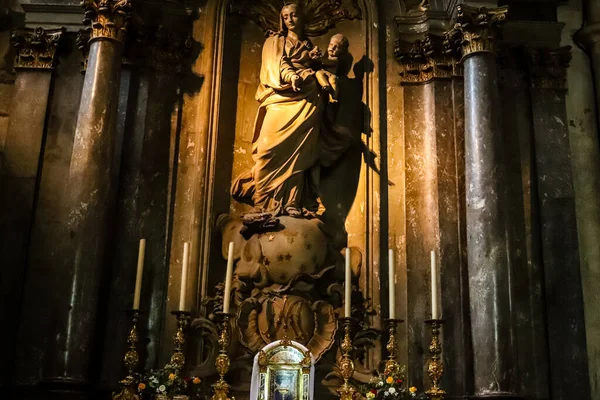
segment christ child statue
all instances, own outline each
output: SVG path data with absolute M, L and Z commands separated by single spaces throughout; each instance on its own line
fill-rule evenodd
M 316 77 L 320 85 L 325 91 L 329 92 L 334 100 L 337 100 L 339 92 L 337 72 L 339 63 L 339 58 L 348 52 L 349 43 L 346 37 L 342 34 L 339 33 L 332 36 L 329 43 L 326 56 L 321 58 L 321 69 L 316 72 Z

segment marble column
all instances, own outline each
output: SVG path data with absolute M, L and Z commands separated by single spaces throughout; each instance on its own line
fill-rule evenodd
M 90 27 L 90 49 L 76 128 L 68 179 L 69 190 L 65 197 L 65 227 L 69 239 L 66 245 L 69 256 L 65 258 L 62 272 L 65 282 L 63 302 L 66 318 L 61 319 L 53 334 L 59 339 L 55 346 L 60 349 L 53 358 L 45 362 L 43 376 L 52 389 L 80 392 L 85 390 L 99 364 L 95 360 L 98 335 L 98 321 L 102 305 L 99 300 L 101 284 L 107 279 L 110 265 L 106 257 L 107 245 L 110 239 L 112 214 L 115 195 L 116 172 L 114 155 L 117 144 L 116 129 L 121 67 L 122 47 L 130 10 L 130 1 L 102 1 L 84 0 L 82 4 L 85 12 L 84 24 Z
M 465 164 L 467 245 L 470 306 L 473 354 L 474 398 L 516 398 L 515 389 L 516 367 L 512 336 L 509 279 L 509 257 L 506 225 L 503 212 L 506 192 L 505 180 L 505 167 L 503 161 L 495 42 L 499 25 L 505 19 L 507 7 L 490 9 L 459 5 L 457 23 L 448 36 L 454 43 L 460 43 L 463 58 L 465 107 Z
M 12 359 L 22 292 L 22 282 L 24 278 L 32 221 L 35 210 L 40 174 L 40 162 L 43 152 L 47 112 L 57 48 L 65 29 L 22 29 L 14 31 L 12 37 L 16 52 L 14 67 L 17 72 L 7 135 L 3 155 L 4 159 L 0 168 L 0 264 L 7 268 L 0 268 L 0 325 L 0 342 L 7 345 Z M 0 376 L 7 377 L 13 362 L 2 362 L 0 366 Z
M 557 49 L 535 49 L 530 52 L 530 76 L 534 135 L 535 161 L 540 209 L 540 227 L 542 242 L 545 284 L 545 297 L 550 365 L 550 381 L 552 397 L 557 399 L 590 398 L 586 336 L 578 235 L 575 202 L 566 100 L 566 70 L 571 59 L 570 46 Z

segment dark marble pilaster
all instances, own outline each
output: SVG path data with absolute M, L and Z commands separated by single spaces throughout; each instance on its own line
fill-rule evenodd
M 508 49 L 501 57 L 501 85 L 504 157 L 506 165 L 506 178 L 508 194 L 505 204 L 506 212 L 505 216 L 509 232 L 510 266 L 511 298 L 515 343 L 519 371 L 518 384 L 523 395 L 541 399 L 548 399 L 550 391 L 548 349 L 546 326 L 543 263 L 541 244 L 538 198 L 535 163 L 535 150 L 533 144 L 533 130 L 531 110 L 531 101 L 526 74 L 525 56 L 521 48 Z
M 566 70 L 571 58 L 569 46 L 555 50 L 541 49 L 531 50 L 530 73 L 536 171 L 540 213 L 541 231 L 544 266 L 546 311 L 547 316 L 552 399 L 590 398 L 590 391 L 588 370 L 582 287 L 571 161 L 565 97 Z
M 443 386 L 445 390 L 455 396 L 465 396 L 470 386 L 468 381 L 471 374 L 472 356 L 469 344 L 468 284 L 465 231 L 463 226 L 465 213 L 464 202 L 464 152 L 460 147 L 464 146 L 464 104 L 462 84 L 458 84 L 459 77 L 434 80 L 436 145 L 437 159 L 438 207 L 439 227 L 439 254 L 441 293 L 441 306 L 444 319 L 443 354 L 445 365 L 451 368 L 451 372 L 444 375 Z
M 61 55 L 53 81 L 52 100 L 49 104 L 39 187 L 28 255 L 23 297 L 21 305 L 22 311 L 19 326 L 15 372 L 15 383 L 20 386 L 34 386 L 40 380 L 45 360 L 52 359 L 60 350 L 55 341 L 60 343 L 61 335 L 50 336 L 49 332 L 55 332 L 56 326 L 63 324 L 68 315 L 64 310 L 64 304 L 60 301 L 64 296 L 64 290 L 68 283 L 63 280 L 63 275 L 57 272 L 57 266 L 61 265 L 64 257 L 68 255 L 64 246 L 66 242 L 62 204 L 68 189 L 68 183 L 64 176 L 68 176 L 72 145 L 83 83 L 83 77 L 79 73 L 80 56 L 76 51 Z M 74 39 L 67 34 L 66 41 Z
M 84 24 L 89 25 L 91 33 L 89 58 L 78 116 L 68 179 L 69 190 L 65 198 L 66 219 L 65 224 L 69 239 L 66 245 L 69 255 L 64 260 L 60 273 L 68 284 L 61 300 L 67 317 L 64 325 L 56 326 L 53 335 L 59 335 L 61 339 L 57 346 L 64 350 L 55 357 L 47 361 L 44 370 L 44 377 L 51 391 L 53 386 L 62 391 L 65 386 L 79 392 L 84 391 L 99 367 L 94 357 L 96 353 L 96 341 L 102 336 L 98 334 L 98 323 L 99 311 L 102 307 L 99 300 L 103 281 L 108 279 L 109 264 L 106 257 L 107 246 L 111 232 L 111 224 L 115 191 L 116 172 L 114 156 L 117 143 L 116 133 L 117 113 L 121 66 L 122 46 L 130 5 L 128 1 L 98 1 L 86 0 L 82 2 L 85 12 Z
M 474 397 L 514 398 L 516 390 L 515 383 L 517 372 L 514 356 L 512 325 L 509 292 L 509 251 L 507 241 L 507 229 L 504 217 L 505 183 L 505 167 L 503 163 L 495 46 L 495 40 L 499 23 L 505 19 L 506 8 L 490 9 L 459 6 L 456 26 L 448 35 L 461 45 L 463 54 L 465 105 L 465 151 L 467 247 L 472 340 L 474 359 Z
M 65 30 L 61 29 L 44 30 L 43 28 L 14 30 L 12 37 L 16 52 L 14 66 L 17 71 L 7 136 L 5 141 L 3 159 L 0 168 L 0 266 L 0 327 L 0 342 L 6 345 L 8 358 L 0 364 L 0 382 L 10 381 L 23 287 L 32 222 L 36 205 L 40 173 L 40 156 L 42 158 L 48 106 L 58 43 Z
M 162 27 L 144 44 L 148 51 L 147 58 L 148 67 L 141 68 L 133 72 L 128 107 L 128 119 L 122 157 L 122 165 L 115 235 L 114 265 L 109 306 L 109 323 L 106 328 L 107 332 L 106 344 L 111 341 L 108 332 L 124 338 L 127 333 L 127 315 L 123 312 L 132 302 L 133 292 L 129 289 L 135 284 L 135 269 L 130 267 L 136 263 L 138 242 L 141 237 L 146 239 L 146 253 L 142 291 L 141 306 L 148 321 L 147 346 L 143 356 L 147 370 L 158 367 L 157 359 L 161 343 L 167 280 L 167 250 L 169 198 L 173 155 L 172 115 L 178 109 L 182 63 L 188 49 L 185 36 L 176 35 Z M 105 354 L 104 361 L 103 380 L 113 387 L 121 377 L 120 370 L 113 368 L 120 363 L 126 344 L 123 340 Z

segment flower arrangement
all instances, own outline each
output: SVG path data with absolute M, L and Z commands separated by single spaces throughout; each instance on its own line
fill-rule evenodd
M 365 397 L 370 400 L 414 399 L 418 399 L 417 388 L 413 386 L 409 387 L 405 384 L 404 372 L 406 368 L 401 368 L 388 375 L 382 374 L 377 377 L 374 377 L 368 384 L 364 386 L 362 392 Z
M 170 397 L 180 395 L 190 395 L 200 384 L 202 380 L 198 377 L 182 377 L 178 372 L 177 368 L 170 364 L 166 364 L 162 369 L 152 370 L 140 379 L 137 388 L 139 393 L 144 396 L 161 395 Z

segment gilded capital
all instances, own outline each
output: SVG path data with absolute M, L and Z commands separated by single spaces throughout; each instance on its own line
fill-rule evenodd
M 14 68 L 50 69 L 54 68 L 56 60 L 56 53 L 61 37 L 65 30 L 64 28 L 50 29 L 44 29 L 40 27 L 34 29 L 30 28 L 19 29 L 12 32 L 12 42 L 17 51 L 15 58 Z
M 496 42 L 498 37 L 500 25 L 505 21 L 508 10 L 507 6 L 490 9 L 483 7 L 475 7 L 462 4 L 457 6 L 457 15 L 456 22 L 453 28 L 446 34 L 451 41 L 460 44 L 463 59 L 475 53 L 485 52 L 496 53 Z
M 531 85 L 533 88 L 546 89 L 566 89 L 567 69 L 572 58 L 571 50 L 571 46 L 565 46 L 555 49 L 541 48 L 529 50 L 529 69 L 531 80 Z
M 411 43 L 396 42 L 395 55 L 401 66 L 400 78 L 403 84 L 414 84 L 425 83 L 437 78 L 449 78 L 462 75 L 462 71 L 457 57 L 451 52 L 446 49 L 445 42 L 441 42 L 439 38 L 428 35 L 421 39 L 417 40 Z
M 127 27 L 131 13 L 131 4 L 130 0 L 82 0 L 81 5 L 84 10 L 84 15 L 83 24 L 87 26 L 90 33 L 90 41 L 101 39 L 115 40 L 123 44 Z

